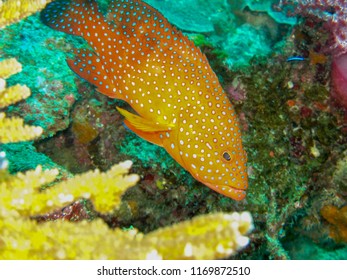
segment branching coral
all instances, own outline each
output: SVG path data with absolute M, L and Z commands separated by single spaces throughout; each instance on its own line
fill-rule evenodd
M 222 258 L 234 254 L 249 243 L 249 238 L 245 236 L 253 227 L 252 218 L 249 212 L 245 212 L 239 213 L 235 212 L 231 214 L 219 213 L 198 216 L 189 221 L 179 223 L 172 226 L 160 229 L 145 235 L 144 241 L 148 241 L 158 254 L 164 258 L 177 259 L 209 259 Z
M 18 21 L 44 8 L 47 3 L 51 2 L 51 0 L 6 0 L 2 1 L 0 0 L 0 29 L 5 27 L 10 24 Z
M 30 96 L 30 90 L 27 86 L 16 85 L 6 89 L 6 83 L 5 79 L 17 73 L 22 71 L 22 67 L 20 63 L 14 58 L 9 59 L 5 59 L 0 62 L 0 108 L 3 108 L 17 102 Z
M 30 96 L 30 89 L 26 86 L 18 85 L 13 86 L 8 88 L 4 88 L 1 92 L 1 88 L 0 91 L 0 95 L 1 93 L 0 100 L 0 108 L 2 108 L 10 105 Z
M 127 188 L 138 180 L 138 175 L 125 175 L 132 164 L 128 161 L 115 166 L 105 173 L 95 172 L 90 172 L 81 175 L 40 192 L 40 187 L 55 180 L 57 174 L 57 170 L 42 171 L 40 167 L 33 171 L 11 175 L 5 169 L 0 172 L 0 259 L 152 259 L 202 259 L 223 258 L 235 253 L 248 244 L 249 240 L 245 235 L 253 228 L 252 216 L 247 212 L 229 214 L 221 213 L 202 215 L 181 223 L 154 231 L 146 235 L 137 232 L 137 230 L 125 231 L 119 229 L 111 230 L 100 220 L 90 222 L 72 223 L 64 221 L 50 222 L 39 224 L 27 218 L 34 213 L 39 212 L 63 205 L 74 198 L 70 193 L 85 195 L 96 198 L 94 204 L 104 210 L 108 210 L 120 203 L 120 197 Z M 101 192 L 110 185 L 109 195 Z
M 30 95 L 30 89 L 25 86 L 17 85 L 7 88 L 5 79 L 21 71 L 22 67 L 20 63 L 15 59 L 14 58 L 10 59 L 7 59 L 0 61 L 0 109 L 26 98 Z M 24 124 L 23 119 L 15 117 L 11 118 L 6 118 L 5 113 L 0 113 L 0 143 L 5 143 L 23 141 L 31 140 L 40 136 L 43 131 L 41 127 L 29 126 Z
M 23 141 L 31 140 L 41 135 L 43 131 L 41 127 L 36 127 L 32 126 L 24 125 L 23 119 L 14 117 L 12 118 L 6 118 L 5 113 L 0 113 L 0 143 L 5 143 Z
M 8 179 L 4 180 L 0 179 L 1 192 L 2 194 L 0 198 L 1 204 L 9 208 L 13 208 L 25 216 L 29 216 L 39 214 L 43 214 L 64 206 L 80 198 L 90 199 L 93 203 L 95 208 L 98 212 L 109 212 L 120 205 L 120 197 L 129 187 L 134 185 L 140 177 L 136 174 L 126 175 L 132 163 L 131 161 L 126 161 L 112 167 L 109 171 L 102 173 L 98 170 L 88 172 L 81 175 L 77 175 L 71 179 L 57 184 L 40 192 L 39 191 L 40 186 L 44 185 L 53 181 L 57 174 L 57 170 L 42 171 L 41 167 L 37 167 L 35 171 L 30 171 L 24 174 L 20 172 L 14 176 L 7 176 Z
M 224 214 L 220 213 L 198 216 L 191 221 L 185 222 L 144 235 L 134 230 L 124 231 L 120 229 L 111 230 L 100 220 L 89 222 L 84 221 L 77 224 L 61 221 L 53 222 L 37 225 L 34 221 L 11 218 L 0 221 L 0 259 L 7 259 L 206 259 L 226 257 L 248 244 L 248 238 L 242 235 L 253 226 L 249 213 L 244 213 Z M 209 228 L 209 223 L 216 225 Z
M 22 71 L 22 66 L 15 58 L 11 58 L 9 59 L 5 59 L 1 61 L 0 62 L 0 78 L 6 79 L 7 78 L 13 75 Z

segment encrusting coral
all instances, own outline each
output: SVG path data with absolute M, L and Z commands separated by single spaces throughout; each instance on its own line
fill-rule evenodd
M 2 1 L 0 0 L 0 29 L 3 28 L 12 23 L 14 23 L 34 13 L 44 8 L 47 3 L 51 2 L 51 0 L 6 0 Z
M 334 239 L 335 241 L 340 242 L 347 242 L 347 206 L 345 206 L 339 209 L 338 207 L 330 205 L 325 205 L 321 210 L 321 214 L 330 224 L 330 237 Z
M 30 96 L 30 90 L 27 86 L 17 85 L 7 88 L 5 79 L 19 72 L 23 69 L 21 65 L 16 59 L 12 58 L 0 61 L 0 109 L 15 103 Z M 41 135 L 43 131 L 41 127 L 32 126 L 24 125 L 23 119 L 15 117 L 11 118 L 6 118 L 6 113 L 0 113 L 0 143 L 6 143 L 24 141 L 35 139 Z

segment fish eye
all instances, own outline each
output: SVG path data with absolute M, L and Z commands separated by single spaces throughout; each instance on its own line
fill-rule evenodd
M 231 159 L 231 157 L 229 153 L 228 152 L 224 152 L 223 154 L 223 158 L 228 161 L 232 160 Z

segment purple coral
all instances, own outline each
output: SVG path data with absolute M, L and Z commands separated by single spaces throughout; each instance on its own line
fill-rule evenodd
M 331 36 L 331 41 L 329 44 L 328 49 L 334 56 L 338 56 L 344 53 L 347 53 L 347 0 L 299 0 L 295 1 L 291 0 L 280 0 L 278 7 L 281 9 L 291 9 L 290 15 L 299 15 L 303 17 L 311 19 L 315 22 L 323 22 L 326 29 L 330 32 Z

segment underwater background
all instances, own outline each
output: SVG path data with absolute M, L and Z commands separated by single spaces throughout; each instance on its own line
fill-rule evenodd
M 215 192 L 197 181 L 162 148 L 143 140 L 123 125 L 123 118 L 115 108 L 126 104 L 96 92 L 94 87 L 71 71 L 66 62 L 74 48 L 87 48 L 87 43 L 81 38 L 56 31 L 41 23 L 40 12 L 50 0 L 2 0 L 0 4 L 0 259 L 287 259 L 347 259 L 347 0 L 258 1 L 254 0 L 148 0 L 144 1 L 157 9 L 202 50 L 237 112 L 242 132 L 242 142 L 247 153 L 249 186 L 245 200 L 236 201 Z M 98 5 L 104 13 L 110 1 L 99 0 Z

